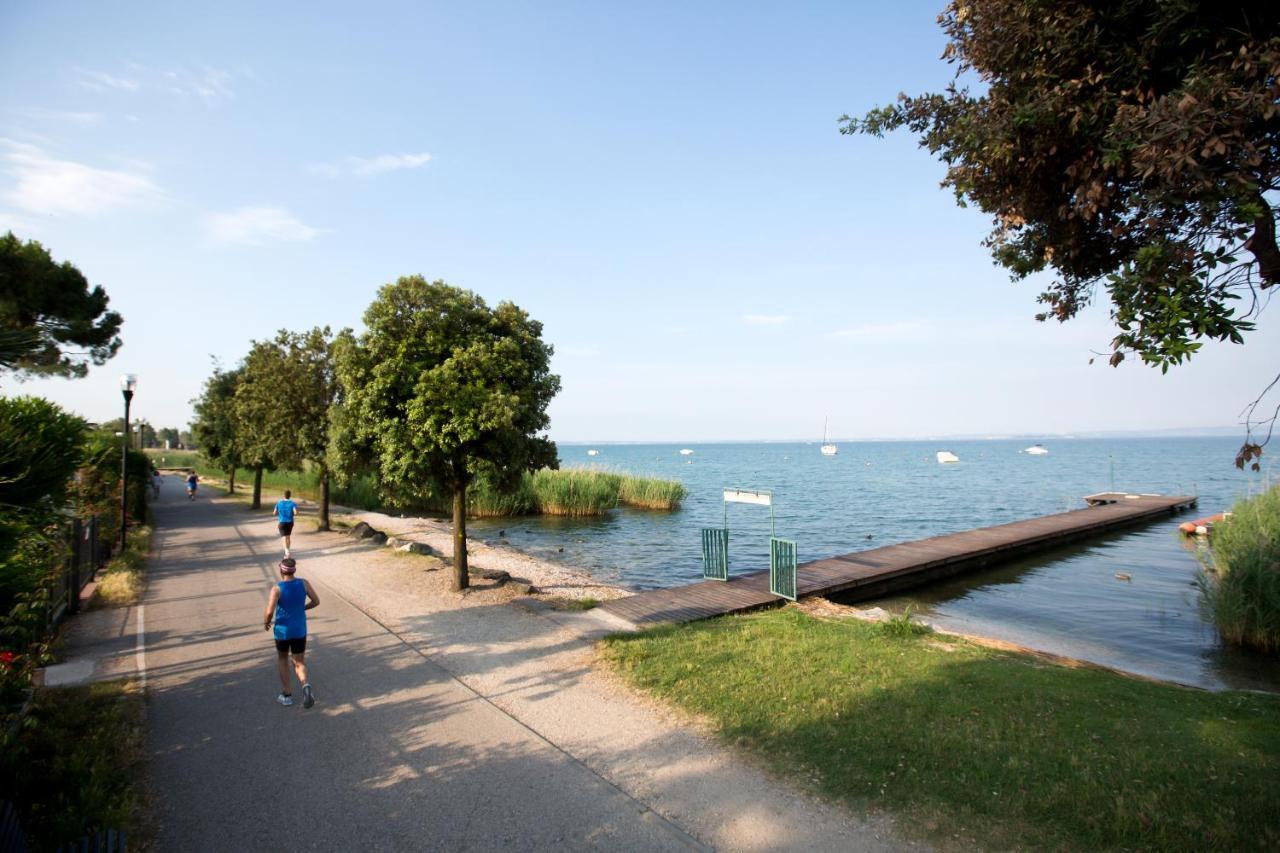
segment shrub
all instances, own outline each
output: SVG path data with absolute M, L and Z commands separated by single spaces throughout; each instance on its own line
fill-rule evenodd
M 1273 653 L 1280 650 L 1280 486 L 1261 495 L 1237 502 L 1228 518 L 1214 527 L 1210 546 L 1211 566 L 1201 577 L 1200 586 L 1205 605 L 1223 638 L 1228 642 Z

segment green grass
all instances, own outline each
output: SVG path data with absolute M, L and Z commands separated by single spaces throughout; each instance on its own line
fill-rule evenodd
M 901 830 L 958 847 L 1061 849 L 1275 849 L 1280 843 L 1280 698 L 1241 693 L 1212 694 L 1132 679 L 1100 670 L 1055 666 L 1029 655 L 992 650 L 944 636 L 916 636 L 853 620 L 824 620 L 788 609 L 609 638 L 603 654 L 633 684 L 708 718 L 721 737 L 756 753 L 774 767 L 858 809 L 896 813 Z
M 127 832 L 131 849 L 146 847 L 140 841 L 143 741 L 143 695 L 134 683 L 119 681 L 76 687 L 40 690 L 25 725 L 0 751 L 0 798 L 15 802 L 31 850 L 51 850 L 84 837 L 96 829 L 120 828 Z
M 1280 651 L 1280 486 L 1255 497 L 1237 502 L 1230 517 L 1214 526 L 1210 544 L 1211 562 L 1199 583 L 1205 602 L 1222 637 L 1229 642 L 1273 654 Z

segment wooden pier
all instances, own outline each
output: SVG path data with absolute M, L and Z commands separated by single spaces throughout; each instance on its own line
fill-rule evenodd
M 1196 497 L 1104 493 L 1085 497 L 1087 508 L 811 561 L 797 567 L 797 598 L 840 593 L 843 601 L 877 597 L 941 577 L 993 564 L 1184 510 L 1196 505 Z M 725 581 L 704 581 L 672 588 L 649 591 L 603 603 L 603 610 L 637 625 L 692 621 L 780 604 L 784 601 L 769 591 L 769 572 L 764 569 Z

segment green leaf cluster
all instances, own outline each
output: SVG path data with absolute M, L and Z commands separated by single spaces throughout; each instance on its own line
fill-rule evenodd
M 550 372 L 551 347 L 541 339 L 542 326 L 516 305 L 505 301 L 492 308 L 470 291 L 411 275 L 383 287 L 364 315 L 366 331 L 358 337 L 345 335 L 338 340 L 337 371 L 344 401 L 341 422 L 353 446 L 363 446 L 385 491 L 403 501 L 424 501 L 437 493 L 454 494 L 455 586 L 466 586 L 465 520 L 467 487 L 481 474 L 497 489 L 518 487 L 522 473 L 558 465 L 555 445 L 544 435 L 549 423 L 547 407 L 560 388 L 559 378 Z
M 1280 249 L 1276 244 L 1277 196 L 1280 186 L 1280 13 L 1276 4 L 1144 0 L 1041 2 L 1037 0 L 952 0 L 938 20 L 950 39 L 943 57 L 957 66 L 956 78 L 944 92 L 907 96 L 858 118 L 842 117 L 841 132 L 875 134 L 905 127 L 948 166 L 945 181 L 962 204 L 973 204 L 994 217 L 987 243 L 995 259 L 1018 279 L 1049 269 L 1057 278 L 1039 298 L 1046 308 L 1037 319 L 1070 320 L 1104 288 L 1119 332 L 1112 342 L 1112 365 L 1131 353 L 1164 370 L 1191 357 L 1206 338 L 1241 343 L 1259 306 L 1257 291 L 1280 282 Z
M 0 237 L 0 366 L 25 374 L 84 377 L 90 364 L 100 365 L 115 355 L 121 345 L 119 331 L 123 321 L 119 314 L 108 310 L 109 298 L 101 286 L 91 288 L 83 274 L 70 262 L 56 263 L 40 242 L 24 242 L 9 232 Z

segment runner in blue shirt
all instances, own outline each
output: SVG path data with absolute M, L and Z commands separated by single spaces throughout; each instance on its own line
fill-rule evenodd
M 277 652 L 278 673 L 282 687 L 281 693 L 276 697 L 279 704 L 289 706 L 293 704 L 289 658 L 292 654 L 294 672 L 302 685 L 305 709 L 312 707 L 315 701 L 305 662 L 305 653 L 307 637 L 307 622 L 305 611 L 318 606 L 319 599 L 312 585 L 304 579 L 295 577 L 296 561 L 286 557 L 278 566 L 281 580 L 273 585 L 264 614 L 264 629 L 274 628 L 274 636 Z
M 297 510 L 297 504 L 291 500 L 291 490 L 285 490 L 284 498 L 275 504 L 274 514 L 278 521 L 278 530 L 283 541 L 285 557 L 291 557 L 291 535 Z

